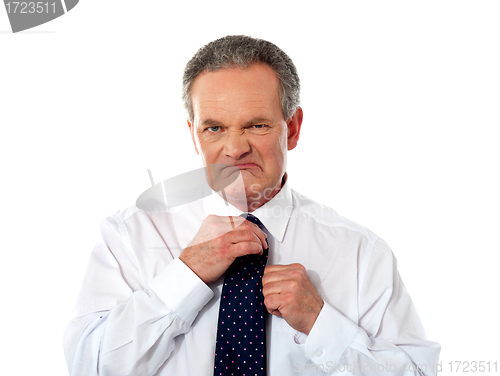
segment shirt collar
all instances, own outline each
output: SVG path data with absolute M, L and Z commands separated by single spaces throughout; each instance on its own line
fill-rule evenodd
M 282 242 L 291 215 L 292 207 L 292 196 L 288 177 L 285 183 L 279 192 L 271 200 L 251 213 L 253 215 L 258 218 L 273 237 L 280 242 Z M 243 212 L 225 201 L 217 194 L 214 192 L 203 201 L 205 216 L 213 214 L 221 216 L 240 216 Z

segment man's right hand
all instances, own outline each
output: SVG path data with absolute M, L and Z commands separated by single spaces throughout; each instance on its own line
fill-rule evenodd
M 257 254 L 261 255 L 267 247 L 266 239 L 267 235 L 256 225 L 248 221 L 241 217 L 226 217 L 210 215 L 203 222 L 197 234 L 188 246 L 184 250 L 179 257 L 195 274 L 207 284 L 216 281 L 229 267 L 237 257 L 243 256 L 249 254 Z

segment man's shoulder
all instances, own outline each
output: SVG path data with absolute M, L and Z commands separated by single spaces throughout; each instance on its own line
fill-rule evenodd
M 144 215 L 146 212 L 135 205 L 130 205 L 130 206 L 122 208 L 112 213 L 102 220 L 104 222 L 117 223 L 125 222 L 135 217 Z
M 115 231 L 122 232 L 127 228 L 129 230 L 132 228 L 141 227 L 145 225 L 155 221 L 155 217 L 160 215 L 160 212 L 150 212 L 139 208 L 135 205 L 131 205 L 118 210 L 104 218 L 101 222 L 101 229 L 104 227 L 110 229 L 114 229 Z
M 201 200 L 188 204 L 172 208 L 161 207 L 157 210 L 146 210 L 134 204 L 116 211 L 105 218 L 101 221 L 101 227 L 112 228 L 120 232 L 148 228 L 155 228 L 160 226 L 165 227 L 165 223 L 170 225 L 174 222 L 180 222 L 179 226 L 185 226 L 187 221 L 195 221 L 199 219 L 203 210 Z
M 329 228 L 333 230 L 338 229 L 342 229 L 348 232 L 355 233 L 364 237 L 371 242 L 375 243 L 381 238 L 367 228 L 353 221 L 338 214 L 336 210 L 326 205 L 320 203 L 292 189 L 292 195 L 294 208 L 299 216 L 301 216 L 312 222 L 317 226 Z

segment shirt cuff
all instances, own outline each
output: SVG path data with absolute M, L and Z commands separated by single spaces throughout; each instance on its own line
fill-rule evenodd
M 176 258 L 166 266 L 164 270 L 151 281 L 149 288 L 172 310 L 187 324 L 191 325 L 198 313 L 210 300 L 214 294 L 212 290 L 185 264 L 181 260 Z
M 327 364 L 327 362 L 336 362 L 341 356 L 357 334 L 361 329 L 352 321 L 343 315 L 329 304 L 324 301 L 324 305 L 314 324 L 305 342 L 304 350 L 307 358 L 311 359 L 315 364 Z

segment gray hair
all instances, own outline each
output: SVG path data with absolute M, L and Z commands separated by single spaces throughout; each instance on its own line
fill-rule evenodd
M 211 72 L 226 68 L 246 68 L 256 63 L 264 63 L 271 67 L 277 74 L 279 82 L 279 91 L 281 107 L 285 121 L 292 116 L 299 105 L 300 95 L 300 83 L 296 68 L 289 56 L 277 46 L 267 41 L 246 36 L 239 35 L 237 36 L 227 36 L 211 42 L 199 49 L 186 66 L 184 72 L 182 97 L 190 122 L 194 120 L 194 114 L 191 97 L 191 88 L 194 81 L 199 74 L 205 71 Z

